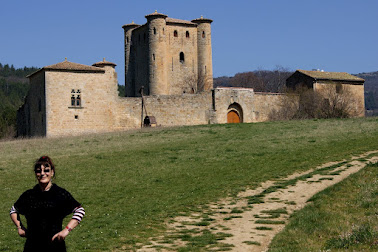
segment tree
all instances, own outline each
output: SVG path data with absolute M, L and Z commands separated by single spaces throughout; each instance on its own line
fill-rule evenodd
M 302 87 L 298 88 L 294 91 L 288 91 L 286 97 L 283 97 L 280 105 L 280 109 L 274 111 L 268 116 L 272 120 L 308 119 L 311 118 L 346 118 L 355 116 L 358 112 L 357 100 L 350 89 L 347 85 L 342 86 L 342 90 L 337 91 L 337 84 L 324 84 L 322 87 L 315 91 L 311 88 Z

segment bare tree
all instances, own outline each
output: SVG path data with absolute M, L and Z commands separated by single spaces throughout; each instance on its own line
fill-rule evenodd
M 184 89 L 184 93 L 193 93 L 191 94 L 199 93 L 203 91 L 207 81 L 205 76 L 201 75 L 198 76 L 193 74 L 194 75 L 190 75 L 187 77 L 186 78 L 184 82 L 185 82 Z
M 295 91 L 288 91 L 281 99 L 280 108 L 271 112 L 269 117 L 272 120 L 308 119 L 311 118 L 345 118 L 355 116 L 357 109 L 357 102 L 352 92 L 348 86 L 342 86 L 340 90 L 337 90 L 337 84 L 326 84 L 314 91 L 312 88 L 302 87 L 297 88 Z

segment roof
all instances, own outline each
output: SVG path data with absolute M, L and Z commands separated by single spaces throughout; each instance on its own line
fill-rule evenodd
M 101 68 L 98 67 L 85 65 L 76 63 L 70 62 L 65 59 L 65 61 L 55 64 L 47 66 L 46 66 L 27 76 L 28 78 L 37 73 L 43 70 L 48 71 L 59 71 L 78 72 L 96 72 L 101 73 L 105 72 L 105 70 Z
M 155 12 L 151 14 L 149 14 L 145 16 L 146 18 L 153 17 L 162 17 L 163 18 L 167 17 L 167 15 L 160 13 L 156 12 L 158 11 L 156 9 Z
M 198 25 L 190 21 L 178 19 L 171 18 L 167 17 L 166 20 L 167 23 L 171 23 L 184 24 L 193 25 L 195 26 Z
M 192 20 L 193 23 L 212 23 L 213 21 L 213 20 L 205 18 L 204 19 L 202 15 L 201 17 L 196 19 Z
M 140 25 L 134 23 L 134 21 L 131 22 L 133 23 L 123 25 L 122 28 L 124 29 L 129 28 L 127 29 L 131 28 L 134 28 L 140 26 Z
M 317 71 L 297 70 L 297 72 L 301 73 L 310 77 L 316 80 L 326 80 L 345 81 L 362 82 L 366 81 L 363 79 L 345 72 L 331 72 Z
M 105 60 L 105 58 L 103 58 L 103 61 L 97 62 L 92 65 L 93 66 L 98 67 L 107 66 L 111 66 L 115 67 L 116 65 L 116 64 Z

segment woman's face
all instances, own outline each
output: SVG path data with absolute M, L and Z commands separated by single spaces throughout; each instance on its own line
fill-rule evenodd
M 54 171 L 50 168 L 52 167 L 41 165 L 41 167 L 40 168 L 36 168 L 35 171 L 36 176 L 39 183 L 48 184 L 51 180 L 54 174 Z

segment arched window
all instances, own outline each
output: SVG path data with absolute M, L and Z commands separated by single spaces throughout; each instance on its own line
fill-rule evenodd
M 80 95 L 77 95 L 76 101 L 76 105 L 77 107 L 81 107 L 81 99 Z
M 75 97 L 73 94 L 71 97 L 71 105 L 72 107 L 75 106 Z
M 178 37 L 178 33 L 177 30 L 174 30 L 174 37 Z
M 182 52 L 180 52 L 180 62 L 183 63 L 184 63 L 185 59 L 184 53 Z
M 189 38 L 190 36 L 189 31 L 186 31 L 186 38 Z
M 202 38 L 205 38 L 205 32 L 203 30 L 202 34 Z

